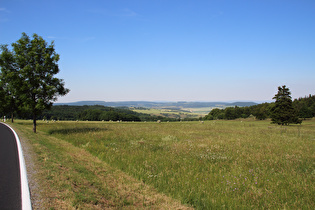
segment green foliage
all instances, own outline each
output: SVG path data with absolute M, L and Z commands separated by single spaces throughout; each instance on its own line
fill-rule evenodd
M 252 107 L 251 106 L 251 111 L 252 115 L 256 117 L 256 119 L 260 120 L 264 120 L 268 118 L 269 116 L 269 112 L 271 104 L 267 103 L 263 103 L 263 104 L 256 105 Z
M 238 115 L 236 113 L 236 108 L 230 107 L 229 107 L 225 109 L 225 119 L 232 120 L 238 118 Z
M 127 108 L 119 108 L 107 107 L 99 105 L 89 106 L 79 106 L 57 105 L 59 106 L 54 106 L 49 110 L 45 110 L 42 115 L 39 116 L 38 119 L 43 119 L 45 118 L 49 120 L 78 120 L 101 121 L 111 121 L 109 120 L 115 121 L 119 120 L 126 121 L 155 121 L 159 120 L 164 121 L 177 121 L 178 119 L 167 118 L 160 116 L 152 116 L 148 114 L 139 113 L 132 111 Z M 28 118 L 26 115 L 24 118 Z
M 14 57 L 10 51 L 9 50 L 7 45 L 1 45 L 0 64 L 0 70 L 1 68 L 0 77 L 0 112 L 4 115 L 11 115 L 12 121 L 13 123 L 13 114 L 17 112 L 17 109 L 20 104 L 19 101 L 18 97 L 18 93 L 15 87 L 19 86 L 20 85 L 16 71 L 14 67 Z
M 223 109 L 215 108 L 214 110 L 213 108 L 207 116 L 206 115 L 204 119 L 206 120 L 210 120 L 223 119 L 224 117 L 224 111 Z
M 43 113 L 40 117 L 41 120 L 45 117 L 49 120 L 84 120 L 97 121 L 101 120 L 100 117 L 104 112 L 110 112 L 112 111 L 119 112 L 118 109 L 98 105 L 92 106 L 73 106 L 63 105 L 60 105 L 56 106 L 52 106 L 52 108 L 43 112 Z
M 209 114 L 205 116 L 204 120 L 211 120 L 224 119 L 231 120 L 239 118 L 247 118 L 251 115 L 251 111 L 250 107 L 240 107 L 237 106 L 233 107 L 228 107 L 224 109 L 214 108 L 216 109 L 211 110 Z
M 224 119 L 231 120 L 239 118 L 247 118 L 252 115 L 259 120 L 264 120 L 268 118 L 275 117 L 274 119 L 278 119 L 281 125 L 283 119 L 283 124 L 302 123 L 298 118 L 303 118 L 303 119 L 315 117 L 315 95 L 310 95 L 307 97 L 296 99 L 292 102 L 290 93 L 288 99 L 282 99 L 280 96 L 279 100 L 282 106 L 277 105 L 273 102 L 274 103 L 264 103 L 251 106 L 247 107 L 240 107 L 236 106 L 223 109 L 216 108 L 210 111 L 209 114 L 204 117 L 204 120 L 211 120 Z M 282 115 L 282 118 L 279 116 Z
M 295 108 L 299 114 L 299 117 L 304 119 L 309 118 L 315 117 L 315 95 L 311 95 L 311 94 L 307 97 L 296 99 L 293 102 L 293 104 Z
M 63 80 L 53 76 L 59 73 L 59 68 L 57 63 L 59 60 L 59 56 L 55 51 L 53 42 L 49 45 L 44 39 L 36 34 L 34 34 L 32 39 L 24 33 L 22 33 L 22 37 L 16 42 L 12 44 L 12 51 L 9 50 L 7 45 L 3 45 L 1 49 L 2 53 L 0 58 L 1 74 L 1 82 L 4 86 L 3 90 L 13 102 L 9 102 L 10 105 L 14 104 L 19 106 L 13 106 L 14 109 L 18 109 L 32 114 L 34 122 L 34 132 L 36 132 L 36 122 L 37 116 L 41 114 L 43 110 L 48 109 L 52 106 L 53 102 L 56 101 L 58 96 L 62 96 L 68 93 L 69 89 L 65 89 Z
M 302 122 L 298 118 L 298 116 L 296 111 L 293 106 L 293 104 L 291 98 L 291 93 L 288 88 L 285 85 L 281 87 L 278 87 L 278 92 L 273 99 L 277 100 L 276 101 L 271 109 L 271 118 L 272 122 L 281 125 L 297 124 Z
M 113 121 L 121 120 L 122 121 L 140 121 L 140 118 L 137 116 L 133 114 L 129 114 L 116 110 L 112 110 L 106 111 L 89 109 L 84 111 L 79 115 L 79 119 L 83 120 L 102 121 L 100 120 L 108 121 L 112 120 Z

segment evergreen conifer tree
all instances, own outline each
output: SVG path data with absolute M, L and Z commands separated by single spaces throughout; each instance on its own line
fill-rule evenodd
M 291 93 L 288 88 L 284 85 L 282 87 L 278 87 L 278 93 L 272 98 L 276 100 L 271 110 L 271 117 L 272 123 L 275 123 L 281 125 L 297 124 L 302 122 L 298 117 L 296 110 L 294 109 L 291 97 Z

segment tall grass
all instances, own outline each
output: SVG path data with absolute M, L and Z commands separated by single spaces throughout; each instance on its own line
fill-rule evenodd
M 315 121 L 304 121 L 303 124 L 284 127 L 273 125 L 268 121 L 211 121 L 201 124 L 197 122 L 155 123 L 100 123 L 83 122 L 43 124 L 38 127 L 48 134 L 67 141 L 78 147 L 82 148 L 114 167 L 118 168 L 132 176 L 156 188 L 157 190 L 193 206 L 197 209 L 232 208 L 286 208 L 293 209 L 302 208 L 313 209 L 315 205 L 314 200 L 314 178 L 315 174 L 314 165 Z
M 32 132 L 32 123 L 25 121 L 19 121 L 13 125 L 18 132 L 24 148 L 32 148 L 33 153 L 23 153 L 33 157 L 27 166 L 28 172 L 32 175 L 30 180 L 32 184 L 30 186 L 33 209 L 192 209 L 188 206 L 182 205 L 179 201 L 159 193 L 153 188 L 117 169 L 108 165 L 108 164 L 86 151 L 84 146 L 76 147 L 70 143 L 58 138 L 53 135 L 67 135 L 98 132 L 105 129 L 89 126 L 81 126 L 78 128 L 74 128 L 69 124 L 51 132 L 45 133 L 39 129 L 37 135 Z M 30 142 L 32 146 L 26 147 Z M 39 126 L 44 128 L 44 125 Z

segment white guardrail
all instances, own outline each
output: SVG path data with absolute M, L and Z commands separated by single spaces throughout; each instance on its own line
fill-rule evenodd
M 22 210 L 32 210 L 32 208 L 30 194 L 27 177 L 27 174 L 26 167 L 22 150 L 22 146 L 21 145 L 20 140 L 17 134 L 13 129 L 13 128 L 6 124 L 5 125 L 10 128 L 13 133 L 14 133 L 17 145 L 18 152 L 19 158 L 20 171 L 21 183 L 21 194 L 22 206 Z

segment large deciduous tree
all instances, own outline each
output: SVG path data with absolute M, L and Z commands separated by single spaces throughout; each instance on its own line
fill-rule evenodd
M 17 72 L 17 70 L 15 67 L 14 57 L 12 53 L 8 50 L 7 45 L 2 45 L 0 48 L 1 53 L 0 56 L 0 69 L 1 67 L 0 76 L 0 109 L 3 114 L 10 114 L 12 122 L 13 122 L 14 117 L 14 113 L 16 112 L 18 107 L 19 101 L 17 97 L 17 90 L 18 89 L 14 88 L 19 86 L 19 80 Z
M 294 109 L 291 97 L 291 93 L 288 88 L 284 85 L 282 87 L 278 87 L 278 93 L 272 98 L 276 100 L 271 110 L 271 117 L 272 123 L 277 123 L 275 124 L 283 125 L 296 124 L 301 123 L 301 120 L 299 120 L 296 110 Z
M 1 76 L 3 81 L 10 87 L 9 89 L 14 96 L 15 101 L 19 101 L 19 109 L 31 113 L 33 118 L 33 131 L 36 132 L 36 122 L 37 116 L 41 114 L 43 110 L 48 109 L 52 106 L 53 102 L 56 101 L 58 96 L 66 95 L 69 91 L 69 89 L 65 88 L 63 80 L 53 76 L 59 73 L 58 60 L 59 62 L 59 55 L 55 52 L 54 45 L 54 41 L 49 44 L 41 37 L 34 33 L 32 39 L 24 33 L 22 33 L 22 37 L 16 42 L 12 44 L 12 50 L 10 51 L 7 45 L 2 46 L 2 52 L 0 55 Z

